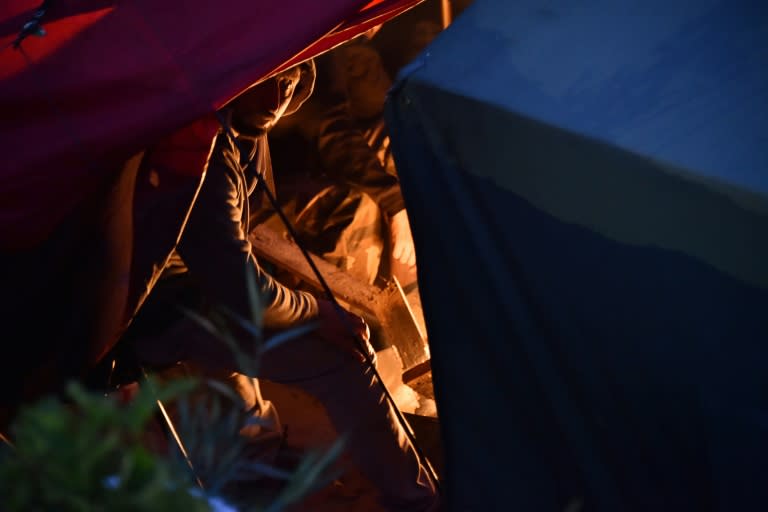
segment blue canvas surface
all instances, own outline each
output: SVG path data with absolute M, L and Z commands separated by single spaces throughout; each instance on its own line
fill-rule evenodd
M 478 0 L 401 74 L 387 101 L 387 122 L 417 250 L 419 286 L 430 343 L 433 377 L 444 446 L 448 510 L 739 511 L 764 510 L 768 497 L 768 420 L 768 224 L 766 140 L 765 9 L 760 2 L 517 2 Z
M 768 192 L 768 1 L 683 0 L 613 1 L 477 1 L 421 55 L 422 68 L 410 71 L 411 79 L 497 105 L 519 114 L 612 144 L 641 155 L 687 169 L 690 173 L 767 196 Z

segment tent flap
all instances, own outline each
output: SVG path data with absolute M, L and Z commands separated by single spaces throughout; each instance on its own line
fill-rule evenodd
M 591 3 L 553 2 L 545 9 L 538 3 L 477 0 L 403 72 L 387 100 L 387 122 L 416 245 L 420 290 L 430 342 L 435 390 L 445 446 L 446 485 L 453 510 L 755 510 L 768 499 L 764 482 L 768 475 L 768 376 L 763 367 L 768 355 L 768 266 L 765 146 L 757 143 L 762 132 L 750 131 L 766 122 L 764 75 L 755 73 L 760 45 L 731 61 L 731 71 L 748 81 L 733 86 L 754 92 L 729 99 L 741 113 L 753 109 L 737 126 L 722 108 L 664 110 L 659 103 L 671 84 L 686 91 L 692 105 L 705 105 L 721 54 L 765 37 L 745 3 L 697 2 L 657 20 L 651 14 L 664 8 L 620 1 L 615 8 Z M 677 42 L 690 48 L 704 45 L 692 67 L 689 54 L 660 52 Z M 639 67 L 654 71 L 641 86 L 633 74 Z M 731 44 L 707 55 L 708 40 Z M 741 30 L 733 39 L 723 35 L 737 24 Z M 731 129 L 736 135 L 711 139 Z
M 300 55 L 302 60 L 310 58 L 366 30 L 374 22 L 381 23 L 421 0 L 385 0 L 363 9 L 369 2 L 362 0 L 285 0 L 278 3 L 231 0 L 220 2 L 155 2 L 150 0 L 122 3 L 95 0 L 57 5 L 41 19 L 47 35 L 26 37 L 18 50 L 11 46 L 24 22 L 32 18 L 39 4 L 29 0 L 13 0 L 0 7 L 0 112 L 0 146 L 3 156 L 0 178 L 0 244 L 5 248 L 31 247 L 47 236 L 59 220 L 86 196 L 95 178 L 109 171 L 133 153 L 222 106 L 235 95 Z

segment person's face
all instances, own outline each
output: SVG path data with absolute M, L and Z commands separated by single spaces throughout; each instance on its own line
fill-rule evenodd
M 287 109 L 293 97 L 294 91 L 300 80 L 300 68 L 294 67 L 283 72 L 251 88 L 233 101 L 233 115 L 240 125 L 247 126 L 249 130 L 266 132 L 274 126 Z

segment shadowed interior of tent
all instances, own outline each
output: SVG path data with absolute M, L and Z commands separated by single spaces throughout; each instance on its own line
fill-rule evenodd
M 382 260 L 380 272 L 373 278 L 360 271 L 354 259 L 368 257 L 364 239 L 360 250 L 350 249 L 351 256 L 340 262 L 340 258 L 325 257 L 309 243 L 314 265 L 341 305 L 366 319 L 371 329 L 371 341 L 376 351 L 377 370 L 394 401 L 407 420 L 417 442 L 438 476 L 442 475 L 444 462 L 437 405 L 432 380 L 428 331 L 421 304 L 416 270 L 392 258 L 386 241 L 378 257 Z M 410 11 L 386 23 L 362 39 L 362 45 L 376 50 L 391 84 L 400 68 L 410 62 L 442 29 L 450 18 L 458 14 L 469 2 L 448 2 L 427 0 Z M 324 286 L 300 248 L 306 240 L 296 241 L 278 216 L 272 215 L 252 230 L 250 240 L 254 252 L 278 279 L 291 286 L 322 294 Z M 300 112 L 279 122 L 269 137 L 278 199 L 290 221 L 302 221 L 300 196 L 308 186 L 303 180 L 312 174 L 305 172 L 307 158 L 299 155 L 295 134 L 314 112 L 304 115 Z M 342 66 L 367 65 L 343 60 L 345 48 L 360 43 L 352 41 L 316 59 L 319 77 L 331 72 L 343 73 L 344 69 L 332 66 L 332 62 L 345 62 Z M 375 84 L 352 98 L 362 111 L 375 113 L 383 119 L 383 96 Z M 275 391 L 275 385 L 266 383 L 263 388 L 265 397 L 287 398 L 285 392 Z M 323 96 L 328 80 L 317 79 L 314 96 Z M 332 219 L 320 217 L 312 220 L 318 224 L 334 225 Z M 387 152 L 388 141 L 376 150 L 380 155 Z M 314 110 L 311 99 L 301 110 Z M 366 229 L 353 222 L 349 229 Z M 306 407 L 297 403 L 296 408 Z
M 433 384 L 428 330 L 422 309 L 417 272 L 393 258 L 386 239 L 378 252 L 366 244 L 381 233 L 368 230 L 373 222 L 386 226 L 385 216 L 357 214 L 345 230 L 363 233 L 360 237 L 350 236 L 360 247 L 344 246 L 344 251 L 323 251 L 305 237 L 308 216 L 313 223 L 335 229 L 338 223 L 331 218 L 339 213 L 339 209 L 328 209 L 315 216 L 308 214 L 314 201 L 321 202 L 333 194 L 311 196 L 311 200 L 301 199 L 314 175 L 305 168 L 315 161 L 301 151 L 318 152 L 317 144 L 305 145 L 307 136 L 299 136 L 317 113 L 314 96 L 321 104 L 327 94 L 328 82 L 343 81 L 339 76 L 328 78 L 327 74 L 350 72 L 355 78 L 368 77 L 372 85 L 353 92 L 347 99 L 353 112 L 365 111 L 356 127 L 376 125 L 371 119 L 383 120 L 384 98 L 376 72 L 386 75 L 385 84 L 393 82 L 399 70 L 415 58 L 469 2 L 446 2 L 438 0 L 428 0 L 356 41 L 349 42 L 317 58 L 318 76 L 313 95 L 299 112 L 282 120 L 270 134 L 270 147 L 278 200 L 289 220 L 298 222 L 298 241 L 277 215 L 266 216 L 250 233 L 251 249 L 275 277 L 290 286 L 322 295 L 326 283 L 339 304 L 364 318 L 371 329 L 371 341 L 376 351 L 377 370 L 393 400 L 404 416 L 418 446 L 438 477 L 442 479 L 445 465 L 438 408 Z M 287 442 L 310 445 L 321 444 L 326 441 L 321 430 L 314 433 L 301 425 L 324 423 L 319 412 L 315 417 L 312 398 L 265 381 L 262 385 L 263 397 L 275 403 L 288 429 Z M 373 260 L 380 269 L 375 278 L 358 264 L 360 259 Z M 369 57 L 378 63 L 371 49 L 378 53 L 383 70 L 372 71 L 370 61 L 359 62 Z M 388 149 L 388 140 L 372 149 L 385 162 Z M 371 200 L 362 199 L 359 211 L 377 209 Z M 299 246 L 309 250 L 314 265 L 322 277 L 318 277 Z M 360 510 L 379 510 L 367 502 Z

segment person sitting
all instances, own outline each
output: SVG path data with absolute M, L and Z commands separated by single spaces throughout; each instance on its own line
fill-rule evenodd
M 391 82 L 378 53 L 364 38 L 358 38 L 321 57 L 318 63 L 318 89 L 295 119 L 286 119 L 279 123 L 272 141 L 274 160 L 284 171 L 276 179 L 282 197 L 293 198 L 288 204 L 301 242 L 310 250 L 362 281 L 372 284 L 377 278 L 387 279 L 394 273 L 405 285 L 415 282 L 415 253 L 407 215 L 383 117 L 384 98 Z M 296 144 L 305 147 L 304 154 L 295 152 Z
M 300 387 L 320 400 L 339 434 L 345 436 L 347 452 L 365 476 L 377 487 L 382 505 L 388 510 L 407 511 L 436 510 L 439 501 L 434 486 L 404 431 L 373 369 L 375 354 L 368 341 L 368 327 L 361 317 L 339 308 L 332 300 L 289 288 L 272 277 L 254 256 L 247 236 L 253 212 L 266 207 L 265 189 L 275 192 L 267 134 L 282 116 L 293 114 L 312 92 L 315 73 L 314 63 L 310 61 L 284 71 L 248 89 L 220 110 L 226 126 L 215 136 L 205 176 L 181 236 L 161 276 L 121 344 L 129 346 L 138 363 L 149 368 L 164 368 L 184 360 L 206 374 L 231 374 L 243 371 L 229 346 L 186 314 L 168 315 L 169 308 L 180 305 L 203 316 L 223 311 L 232 322 L 227 324 L 238 340 L 242 353 L 254 355 L 252 334 L 235 319 L 252 319 L 250 284 L 254 283 L 265 312 L 261 320 L 265 339 L 287 329 L 311 323 L 313 330 L 259 355 L 257 378 Z M 161 321 L 142 321 L 140 317 L 157 319 Z

